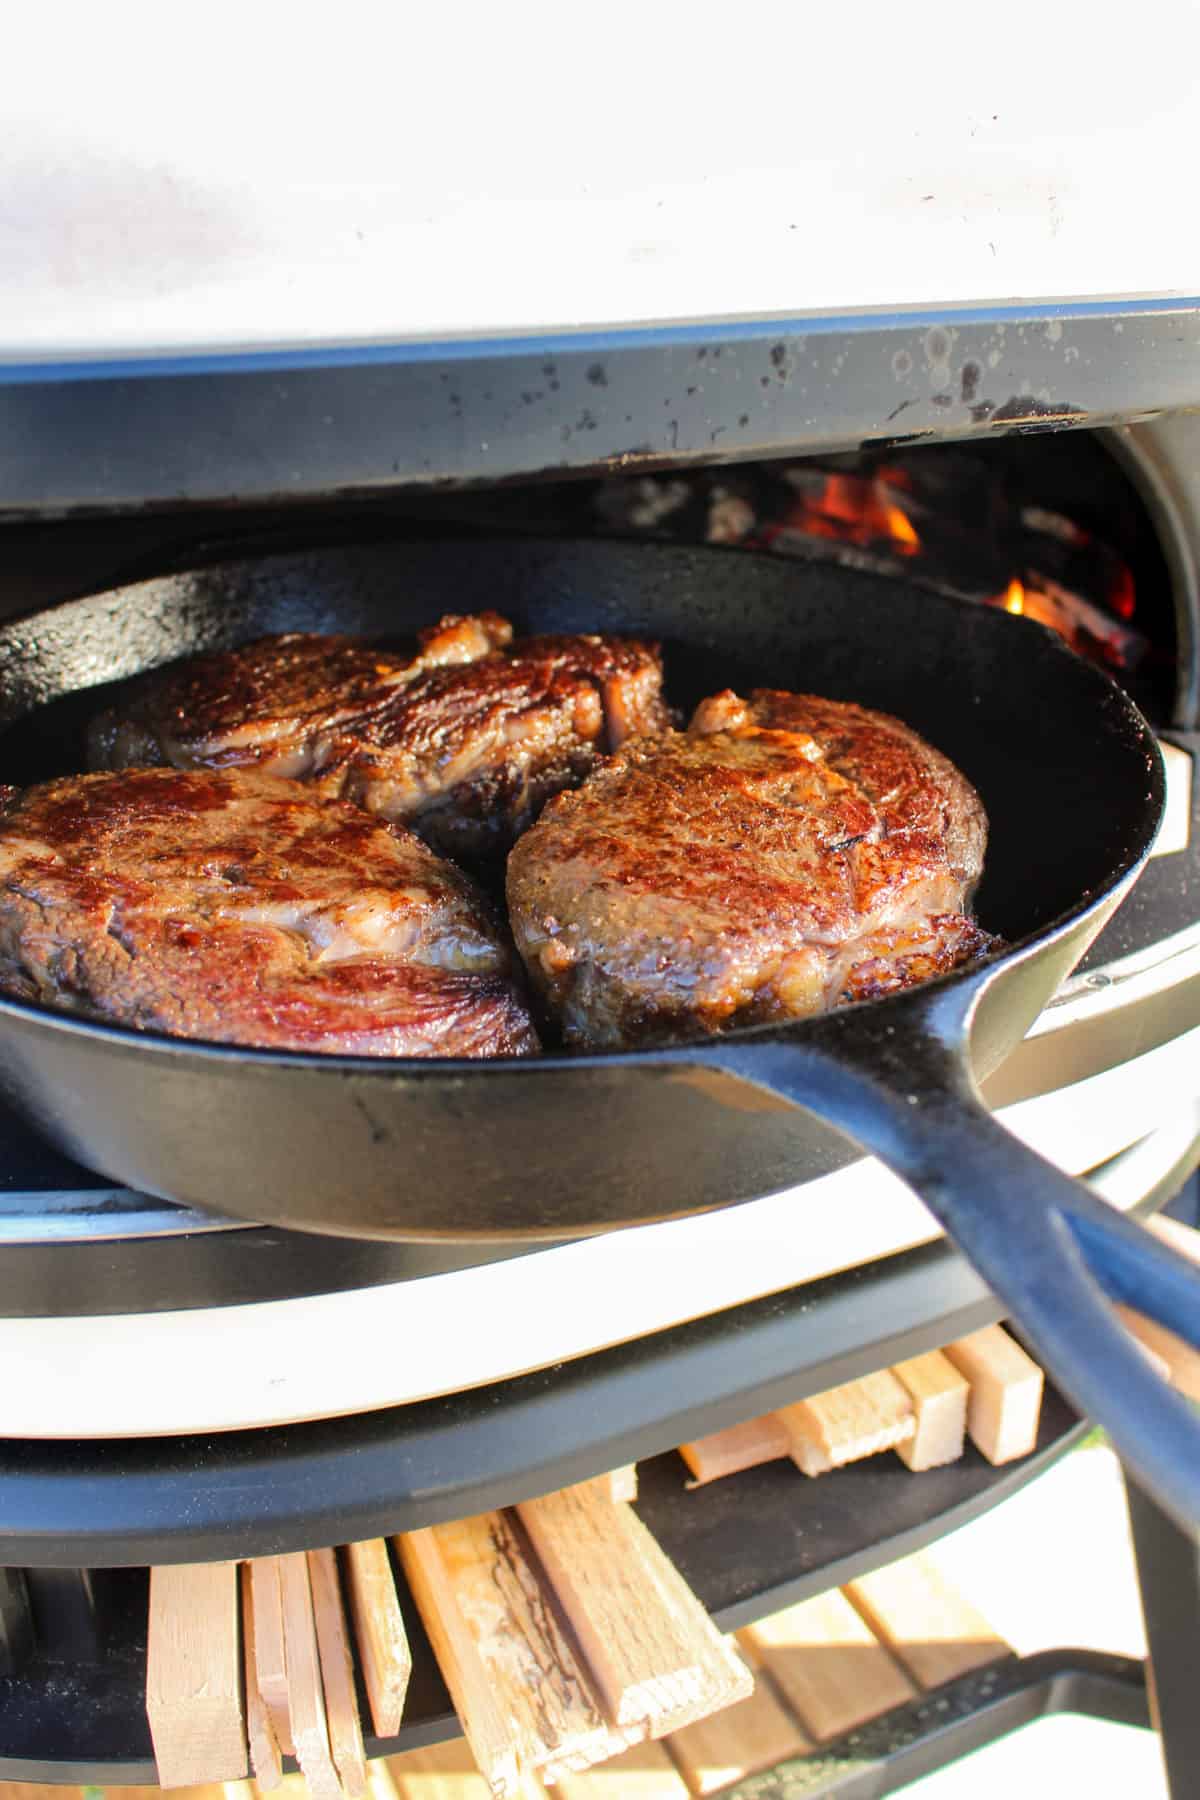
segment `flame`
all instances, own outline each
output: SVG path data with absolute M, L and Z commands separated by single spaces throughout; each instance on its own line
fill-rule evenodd
M 1126 564 L 1120 563 L 1115 572 L 1111 590 L 1107 602 L 1121 619 L 1128 621 L 1134 616 L 1136 603 L 1134 576 Z
M 796 538 L 821 538 L 898 558 L 922 558 L 917 574 L 948 575 L 954 591 L 964 590 L 990 605 L 1037 622 L 1057 632 L 1078 653 L 1114 668 L 1134 668 L 1147 647 L 1141 635 L 1128 623 L 1136 610 L 1135 577 L 1127 565 L 1083 528 L 1061 514 L 1030 505 L 1015 512 L 998 488 L 983 523 L 955 516 L 952 496 L 935 485 L 924 488 L 905 464 L 868 464 L 866 473 L 796 464 L 785 471 L 793 495 L 783 515 L 767 516 L 756 533 L 761 545 L 788 554 Z M 971 536 L 979 536 L 978 564 L 972 565 Z M 1022 571 L 1000 586 L 1005 566 Z
M 793 528 L 815 535 L 866 547 L 883 541 L 898 555 L 915 556 L 921 549 L 920 537 L 907 514 L 898 503 L 889 482 L 841 473 L 826 474 L 819 490 L 802 494 L 787 522 Z
M 900 508 L 891 504 L 885 504 L 884 511 L 889 533 L 896 547 L 904 554 L 914 554 L 920 549 L 920 540 L 911 522 Z

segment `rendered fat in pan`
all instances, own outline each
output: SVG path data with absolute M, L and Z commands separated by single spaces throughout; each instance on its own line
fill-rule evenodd
M 1200 1347 L 1200 1273 L 1012 1138 L 987 1112 L 975 1085 L 1016 1043 L 1118 905 L 1149 853 L 1164 803 L 1162 767 L 1150 730 L 1123 692 L 1038 625 L 830 564 L 796 565 L 736 553 L 612 544 L 457 539 L 323 548 L 201 568 L 67 604 L 0 629 L 7 780 L 26 781 L 79 766 L 78 732 L 101 698 L 95 685 L 182 655 L 281 629 L 341 630 L 402 639 L 443 612 L 495 608 L 527 630 L 632 632 L 663 640 L 672 699 L 685 707 L 715 688 L 772 685 L 825 694 L 897 714 L 956 762 L 982 795 L 992 830 L 977 916 L 1011 947 L 989 961 L 910 992 L 819 1018 L 667 1050 L 506 1063 L 385 1062 L 230 1049 L 118 1030 L 0 1000 L 0 1078 L 9 1101 L 65 1151 L 114 1179 L 182 1202 L 306 1230 L 390 1238 L 562 1237 L 673 1216 L 792 1187 L 868 1149 L 910 1183 L 981 1272 L 1065 1391 L 1107 1429 L 1141 1481 L 1182 1522 L 1200 1522 L 1200 1421 L 1158 1378 L 1114 1318 L 1104 1296 L 1138 1307 Z

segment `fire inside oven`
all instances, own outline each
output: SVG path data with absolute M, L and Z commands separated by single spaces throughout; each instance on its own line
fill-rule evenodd
M 1093 434 L 1061 433 L 987 443 L 904 447 L 532 488 L 470 503 L 464 515 L 500 525 L 517 519 L 536 528 L 717 545 L 808 559 L 824 557 L 1029 617 L 1058 632 L 1073 650 L 1103 667 L 1127 688 L 1151 717 L 1169 718 L 1175 692 L 1177 643 L 1175 609 L 1159 534 L 1136 487 L 1102 439 Z

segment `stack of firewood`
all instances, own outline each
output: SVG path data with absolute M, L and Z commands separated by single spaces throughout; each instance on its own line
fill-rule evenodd
M 779 1700 L 769 1691 L 754 1697 L 752 1665 L 765 1667 L 785 1691 L 795 1650 L 772 1639 L 770 1624 L 754 1627 L 738 1644 L 723 1638 L 633 1508 L 637 1472 L 627 1469 L 511 1508 L 380 1540 L 234 1563 L 163 1567 L 152 1570 L 146 1704 L 164 1787 L 253 1777 L 264 1791 L 281 1784 L 284 1756 L 294 1756 L 316 1800 L 356 1800 L 370 1785 L 355 1665 L 376 1739 L 393 1739 L 400 1729 L 411 1662 L 397 1579 L 401 1572 L 437 1658 L 479 1770 L 496 1796 L 517 1795 L 532 1780 L 560 1786 L 593 1765 L 667 1737 L 686 1764 L 689 1743 L 712 1742 L 709 1716 L 739 1703 L 766 1728 Z M 1027 1453 L 1035 1444 L 1043 1383 L 1040 1369 L 999 1326 L 681 1448 L 696 1483 L 708 1482 L 772 1457 L 790 1457 L 808 1475 L 820 1474 L 862 1456 L 893 1450 L 918 1471 L 960 1456 L 967 1435 L 995 1462 Z M 818 1619 L 826 1641 L 874 1644 L 885 1627 L 871 1612 L 869 1584 L 858 1594 L 825 1597 Z M 872 1710 L 908 1693 L 889 1651 L 853 1663 L 876 1674 L 864 1689 Z M 814 1741 L 849 1715 L 844 1705 L 828 1717 L 812 1702 L 794 1708 Z M 786 1633 L 806 1614 L 801 1607 L 782 1616 Z
M 646 1739 L 659 1739 L 751 1693 L 752 1676 L 626 1500 L 613 1497 L 615 1483 L 605 1477 L 518 1506 L 402 1535 L 393 1546 L 479 1766 L 497 1796 L 517 1795 L 524 1777 L 536 1774 L 553 1783 Z M 147 1706 L 163 1786 L 244 1777 L 248 1762 L 260 1787 L 279 1785 L 283 1754 L 294 1754 L 316 1800 L 340 1800 L 366 1792 L 367 1770 L 352 1667 L 355 1646 L 376 1736 L 393 1737 L 399 1728 L 410 1663 L 389 1546 L 377 1541 L 253 1561 L 156 1568 L 151 1573 Z
M 146 1701 L 163 1786 L 253 1781 L 264 1792 L 299 1778 L 283 1775 L 284 1758 L 293 1755 L 315 1800 L 416 1800 L 440 1769 L 482 1782 L 499 1799 L 553 1789 L 567 1800 L 585 1800 L 589 1769 L 612 1760 L 615 1773 L 636 1769 L 644 1791 L 709 1793 L 719 1771 L 740 1771 L 798 1753 L 1006 1649 L 916 1558 L 723 1638 L 634 1509 L 636 1470 L 630 1468 L 512 1507 L 382 1540 L 236 1562 L 152 1569 Z M 958 1458 L 968 1438 L 996 1464 L 1027 1454 L 1037 1441 L 1043 1372 L 1001 1326 L 992 1326 L 948 1346 L 680 1447 L 696 1486 L 775 1458 L 790 1458 L 806 1476 L 822 1475 L 860 1457 L 893 1451 L 915 1472 Z M 402 1599 L 420 1615 L 463 1728 L 471 1754 L 438 1748 L 369 1765 L 364 1748 L 364 1718 L 378 1741 L 400 1732 L 411 1663 Z
M 1002 1327 L 990 1326 L 944 1347 L 680 1447 L 697 1486 L 774 1459 L 790 1457 L 805 1475 L 816 1476 L 855 1460 L 891 1449 L 915 1472 L 930 1469 L 959 1459 L 968 1437 L 994 1465 L 1008 1462 L 1032 1452 L 1037 1440 L 1044 1381 L 1042 1370 Z

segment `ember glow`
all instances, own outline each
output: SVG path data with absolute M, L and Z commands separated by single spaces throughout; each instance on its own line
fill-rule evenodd
M 865 473 L 794 463 L 785 474 L 797 497 L 776 520 L 761 522 L 754 536 L 762 545 L 783 554 L 802 551 L 804 540 L 823 539 L 841 543 L 887 563 L 905 558 L 918 579 L 1039 622 L 1058 632 L 1079 653 L 1115 669 L 1133 669 L 1146 649 L 1142 638 L 1129 624 L 1135 609 L 1134 581 L 1127 564 L 1070 518 L 1040 507 L 1009 507 L 999 487 L 972 519 L 963 497 L 925 485 L 916 459 L 909 463 L 884 463 Z
M 1077 653 L 1116 671 L 1137 670 L 1151 648 L 1139 624 L 1134 572 L 1104 531 L 1104 513 L 1089 514 L 1086 524 L 1071 514 L 1071 501 L 1056 506 L 1034 499 L 1015 476 L 1013 466 L 956 446 L 909 450 L 894 445 L 886 453 L 854 452 L 825 461 L 785 460 L 714 472 L 672 473 L 604 483 L 596 504 L 606 528 L 683 541 L 706 541 L 783 555 L 836 560 L 1033 620 L 1059 633 Z
M 795 507 L 781 523 L 787 529 L 867 548 L 886 548 L 898 555 L 909 557 L 920 554 L 921 540 L 889 477 L 889 471 L 882 471 L 869 478 L 839 472 L 819 473 L 814 483 L 802 485 Z

